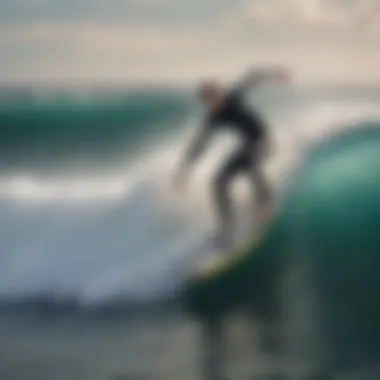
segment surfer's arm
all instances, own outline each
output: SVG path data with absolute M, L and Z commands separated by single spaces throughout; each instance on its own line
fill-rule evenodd
M 189 172 L 192 166 L 202 153 L 210 138 L 212 133 L 212 129 L 211 124 L 206 122 L 201 129 L 187 151 L 182 162 L 179 168 L 174 177 L 174 187 L 182 188 L 184 185 Z
M 232 88 L 230 92 L 231 96 L 239 97 L 243 95 L 247 92 L 258 88 L 272 81 L 279 82 L 284 82 L 288 80 L 289 75 L 288 71 L 281 67 L 267 67 L 263 68 L 255 69 L 250 71 L 239 80 Z
M 184 171 L 188 171 L 201 155 L 210 139 L 213 130 L 211 122 L 205 121 L 200 130 L 190 146 L 186 153 L 182 164 L 182 168 Z

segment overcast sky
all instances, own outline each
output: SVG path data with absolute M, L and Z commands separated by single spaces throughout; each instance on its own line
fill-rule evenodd
M 264 63 L 282 63 L 293 67 L 300 81 L 348 80 L 353 81 L 380 82 L 380 0 L 11 0 L 0 0 L 0 81 L 99 81 L 128 82 L 171 81 L 190 82 L 209 75 L 231 78 L 247 67 Z

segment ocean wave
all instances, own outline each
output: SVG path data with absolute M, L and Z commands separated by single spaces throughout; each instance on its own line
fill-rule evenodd
M 158 93 L 157 92 L 129 92 L 99 97 L 84 98 L 78 95 L 62 96 L 52 95 L 41 100 L 36 99 L 28 102 L 18 102 L 0 105 L 0 145 L 2 161 L 10 162 L 41 158 L 39 164 L 57 156 L 61 161 L 71 154 L 85 155 L 93 152 L 92 156 L 96 155 L 111 155 L 127 149 L 133 153 L 140 144 L 148 138 L 156 139 L 167 129 L 180 123 L 191 107 L 188 95 L 183 92 L 174 93 L 171 91 Z
M 36 177 L 33 173 L 14 170 L 0 177 L 0 239 L 1 243 L 0 264 L 0 302 L 5 303 L 40 299 L 55 305 L 69 303 L 80 309 L 105 308 L 110 305 L 150 304 L 172 298 L 180 289 L 191 268 L 204 256 L 208 249 L 208 239 L 212 233 L 213 217 L 208 189 L 208 182 L 222 155 L 234 145 L 229 136 L 216 141 L 200 167 L 195 171 L 188 195 L 176 196 L 169 187 L 171 172 L 196 122 L 191 118 L 178 133 L 169 135 L 110 171 L 105 172 L 59 173 L 45 177 Z M 271 159 L 267 163 L 267 171 L 279 194 L 287 183 L 289 176 L 311 147 L 317 147 L 319 141 L 329 138 L 348 128 L 359 129 L 371 122 L 378 125 L 379 116 L 378 105 L 372 98 L 368 101 L 336 97 L 334 102 L 318 94 L 307 103 L 296 95 L 290 105 L 288 96 L 284 100 L 286 107 L 277 99 L 278 106 L 265 113 L 274 129 L 275 145 Z M 237 195 L 243 202 L 247 195 L 247 188 L 244 181 L 236 186 Z

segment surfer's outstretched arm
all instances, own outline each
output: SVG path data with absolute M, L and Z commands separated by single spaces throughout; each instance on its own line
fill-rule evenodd
M 289 72 L 285 69 L 281 67 L 263 67 L 265 68 L 254 69 L 250 71 L 239 80 L 232 88 L 230 92 L 232 96 L 241 96 L 248 91 L 252 89 L 255 89 L 272 81 L 279 82 L 286 82 L 289 78 Z

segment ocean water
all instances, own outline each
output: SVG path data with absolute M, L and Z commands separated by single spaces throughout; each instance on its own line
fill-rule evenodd
M 0 376 L 3 380 L 110 379 L 198 379 L 200 353 L 197 322 L 183 313 L 176 302 L 186 278 L 193 268 L 209 251 L 208 240 L 213 231 L 213 216 L 209 188 L 209 182 L 222 157 L 234 148 L 236 141 L 227 133 L 215 139 L 201 164 L 195 169 L 187 193 L 177 195 L 170 187 L 171 175 L 200 119 L 198 106 L 188 90 L 48 89 L 44 88 L 20 89 L 9 88 L 0 91 Z M 271 89 L 249 96 L 247 101 L 256 104 L 268 120 L 274 139 L 271 154 L 266 163 L 266 170 L 279 197 L 291 173 L 296 169 L 311 146 L 348 128 L 359 128 L 366 123 L 380 121 L 380 88 L 296 87 L 289 89 Z M 235 337 L 245 335 L 235 332 L 233 378 L 245 378 L 251 367 L 260 368 L 266 360 L 253 355 L 250 346 Z M 233 189 L 243 210 L 248 194 L 243 178 Z

